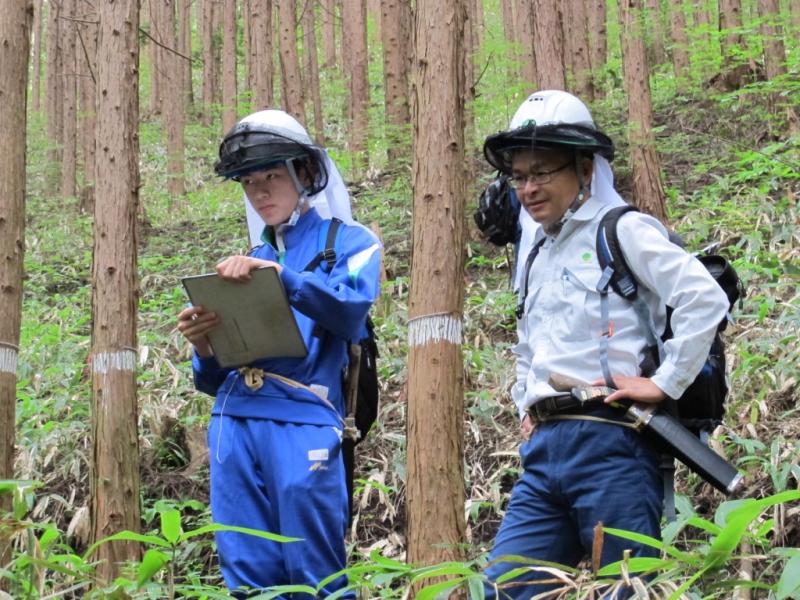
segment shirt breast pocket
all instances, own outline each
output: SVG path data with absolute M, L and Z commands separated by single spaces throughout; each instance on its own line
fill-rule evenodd
M 561 274 L 561 283 L 564 302 L 564 308 L 562 312 L 562 333 L 561 338 L 566 341 L 581 341 L 597 339 L 601 333 L 601 295 L 596 288 L 599 276 L 596 270 L 590 269 L 571 270 L 565 267 Z

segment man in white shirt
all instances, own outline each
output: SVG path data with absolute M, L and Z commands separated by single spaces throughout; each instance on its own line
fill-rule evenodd
M 636 212 L 625 213 L 618 222 L 618 238 L 625 258 L 639 285 L 639 295 L 647 305 L 657 331 L 664 331 L 667 323 L 666 305 L 673 308 L 670 322 L 674 335 L 664 343 L 664 358 L 651 376 L 643 376 L 640 368 L 648 351 L 647 330 L 629 301 L 610 290 L 601 303 L 602 276 L 595 247 L 598 226 L 606 211 L 625 204 L 614 189 L 609 161 L 613 159 L 614 143 L 597 129 L 586 106 L 575 97 L 559 90 L 533 93 L 517 111 L 510 130 L 488 137 L 483 148 L 487 161 L 510 177 L 524 210 L 543 228 L 536 245 L 539 252 L 521 281 L 522 312 L 518 321 L 517 376 L 511 395 L 519 411 L 524 441 L 520 449 L 523 471 L 514 489 L 490 559 L 513 555 L 574 566 L 592 551 L 593 529 L 598 523 L 659 538 L 663 490 L 657 455 L 640 434 L 624 426 L 623 410 L 608 405 L 619 400 L 653 403 L 680 396 L 702 368 L 715 333 L 729 306 L 726 296 L 699 261 L 669 241 L 666 229 L 655 218 Z M 618 389 L 604 401 L 563 412 L 545 410 L 541 401 L 556 392 L 548 382 L 553 373 Z M 640 556 L 654 555 L 657 551 L 610 535 L 605 537 L 600 563 L 605 564 L 622 559 L 625 548 Z M 528 598 L 555 586 L 543 583 L 500 588 L 499 597 Z M 500 560 L 486 571 L 491 580 L 523 564 Z M 532 569 L 515 580 L 545 580 L 549 574 Z

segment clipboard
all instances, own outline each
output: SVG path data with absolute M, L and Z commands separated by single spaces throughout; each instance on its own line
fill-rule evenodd
M 251 272 L 252 279 L 246 282 L 233 282 L 225 280 L 213 273 L 182 278 L 181 281 L 193 305 L 202 305 L 205 311 L 217 313 L 221 323 L 207 335 L 220 367 L 229 367 L 245 365 L 258 359 L 271 358 L 304 358 L 307 354 L 307 348 L 301 335 L 282 283 L 275 267 L 263 267 Z

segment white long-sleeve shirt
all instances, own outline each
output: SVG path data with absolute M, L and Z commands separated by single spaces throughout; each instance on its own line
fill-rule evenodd
M 527 408 L 541 398 L 555 393 L 547 381 L 552 372 L 591 382 L 602 377 L 599 340 L 602 328 L 600 293 L 595 290 L 601 274 L 596 252 L 596 233 L 603 214 L 621 202 L 603 202 L 591 196 L 567 222 L 557 236 L 547 238 L 531 268 L 524 314 L 517 324 L 519 343 L 513 348 L 517 361 L 517 375 L 512 397 L 522 417 Z M 617 230 L 619 241 L 627 263 L 639 283 L 639 295 L 647 303 L 658 331 L 663 331 L 666 324 L 666 304 L 674 308 L 670 320 L 674 336 L 664 343 L 665 359 L 650 379 L 669 396 L 677 399 L 694 379 L 704 364 L 717 327 L 728 311 L 728 301 L 725 294 L 698 260 L 668 240 L 666 229 L 655 219 L 639 212 L 628 212 L 619 219 Z M 609 288 L 609 321 L 612 334 L 609 339 L 608 362 L 612 375 L 639 376 L 646 345 L 645 329 L 628 301 Z

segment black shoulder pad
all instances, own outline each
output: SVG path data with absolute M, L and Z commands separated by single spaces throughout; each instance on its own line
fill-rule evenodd
M 617 224 L 621 216 L 628 212 L 639 210 L 633 206 L 627 205 L 613 208 L 603 216 L 597 231 L 596 246 L 596 252 L 601 271 L 605 271 L 608 266 L 612 269 L 610 284 L 616 293 L 629 300 L 635 299 L 638 289 L 638 285 L 625 260 L 619 242 L 617 234 Z

